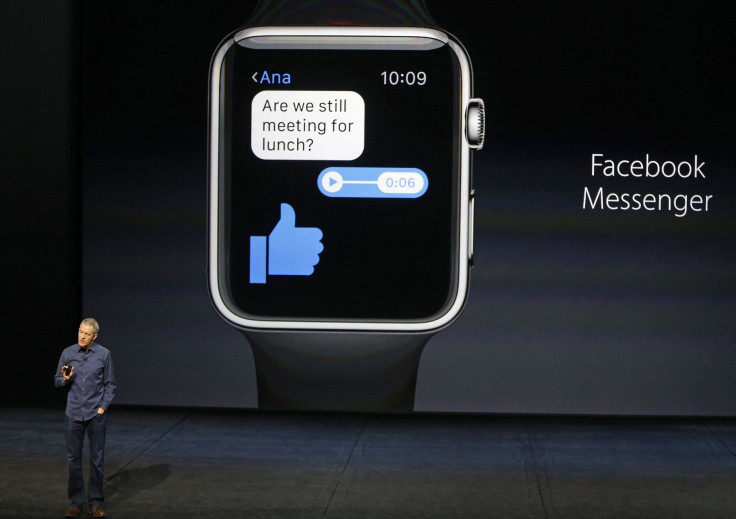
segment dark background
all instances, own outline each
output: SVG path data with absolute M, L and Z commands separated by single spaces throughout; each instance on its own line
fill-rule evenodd
M 417 409 L 432 412 L 485 412 L 736 415 L 734 320 L 734 105 L 733 28 L 736 15 L 731 2 L 426 2 L 435 19 L 462 39 L 474 62 L 477 94 L 487 101 L 488 125 L 487 147 L 476 158 L 476 259 L 468 307 L 457 323 L 431 341 L 422 359 L 417 392 Z M 60 349 L 75 342 L 77 322 L 88 312 L 102 321 L 101 342 L 113 350 L 121 383 L 121 404 L 249 407 L 254 403 L 252 361 L 244 340 L 216 318 L 206 299 L 204 264 L 207 80 L 210 55 L 222 37 L 246 20 L 253 2 L 86 2 L 82 1 L 0 2 L 2 47 L 3 277 L 4 326 L 2 401 L 8 403 L 53 403 L 64 399 L 51 386 Z M 713 210 L 679 219 L 671 215 L 581 211 L 582 190 L 585 185 L 606 190 L 714 194 Z M 696 153 L 706 162 L 707 181 L 659 182 L 589 180 L 590 153 L 630 159 L 689 160 Z
M 2 155 L 2 275 L 3 329 L 17 331 L 6 335 L 2 342 L 2 364 L 7 367 L 5 376 L 0 377 L 1 398 L 3 402 L 28 404 L 49 401 L 57 396 L 53 391 L 53 375 L 62 345 L 73 344 L 81 310 L 81 210 L 79 146 L 79 61 L 81 3 L 70 1 L 42 1 L 18 2 L 3 0 L 0 4 L 0 55 L 2 70 L 0 85 L 0 148 Z

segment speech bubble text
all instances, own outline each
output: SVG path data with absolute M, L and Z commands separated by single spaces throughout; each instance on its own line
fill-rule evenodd
M 252 101 L 251 136 L 251 147 L 254 154 L 263 160 L 354 160 L 362 154 L 364 147 L 365 102 L 358 93 L 351 91 L 276 91 L 268 90 L 257 93 Z

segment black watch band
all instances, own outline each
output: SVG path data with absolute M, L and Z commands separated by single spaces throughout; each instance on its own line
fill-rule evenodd
M 429 14 L 423 0 L 372 0 L 368 1 L 342 0 L 260 0 L 248 23 L 250 25 L 358 25 L 381 26 L 436 26 Z
M 266 332 L 244 331 L 245 335 L 252 347 L 256 368 L 259 409 L 275 410 L 389 412 L 397 413 L 413 411 L 417 375 L 420 356 L 431 334 L 411 334 L 399 335 L 374 333 L 290 332 Z

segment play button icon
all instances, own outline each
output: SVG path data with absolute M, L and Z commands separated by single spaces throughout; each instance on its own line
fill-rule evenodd
M 322 175 L 321 181 L 322 187 L 325 191 L 331 193 L 335 193 L 342 189 L 344 182 L 342 175 L 336 171 L 329 171 Z

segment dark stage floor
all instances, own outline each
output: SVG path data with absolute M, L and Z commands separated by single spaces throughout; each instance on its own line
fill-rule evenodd
M 106 457 L 105 507 L 110 518 L 176 517 L 299 518 L 333 517 L 338 518 L 643 518 L 736 518 L 736 419 L 688 418 L 601 418 L 563 417 L 307 414 L 119 408 L 110 408 Z M 63 409 L 3 408 L 0 423 L 0 517 L 61 518 L 67 506 Z

